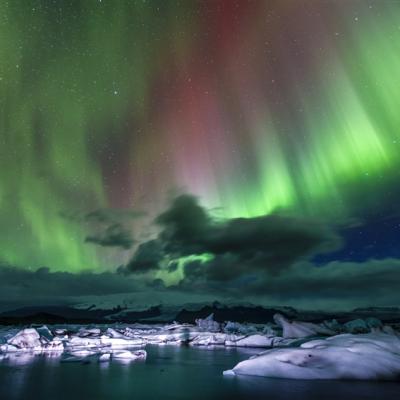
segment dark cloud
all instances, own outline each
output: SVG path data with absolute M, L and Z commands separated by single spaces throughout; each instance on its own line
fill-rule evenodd
M 130 249 L 135 242 L 132 236 L 131 227 L 126 226 L 131 224 L 132 219 L 143 217 L 147 214 L 143 212 L 131 209 L 120 209 L 104 208 L 85 213 L 72 211 L 59 213 L 62 218 L 84 225 L 86 230 L 90 233 L 85 237 L 85 242 L 99 245 L 105 247 L 120 247 L 124 249 Z
M 350 309 L 354 307 L 400 305 L 400 259 L 386 259 L 384 260 L 371 260 L 362 263 L 332 262 L 322 267 L 317 267 L 308 261 L 294 265 L 279 275 L 263 276 L 251 274 L 227 282 L 215 281 L 205 281 L 203 271 L 204 266 L 199 260 L 186 265 L 187 279 L 175 287 L 166 287 L 161 279 L 153 279 L 147 285 L 138 281 L 137 276 L 130 276 L 114 273 L 84 273 L 50 272 L 46 267 L 33 271 L 4 265 L 0 266 L 0 311 L 31 305 L 74 305 L 94 296 L 106 303 L 109 295 L 114 305 L 116 295 L 122 304 L 126 298 L 137 299 L 145 299 L 145 304 L 151 304 L 152 300 L 158 304 L 165 301 L 169 304 L 183 304 L 201 294 L 202 299 L 239 302 L 244 299 L 248 302 L 270 305 L 290 305 L 298 308 L 319 309 Z
M 212 260 L 207 262 L 192 262 L 185 270 L 185 275 L 192 280 L 193 271 L 201 270 L 200 275 L 207 280 L 228 281 L 253 272 L 278 273 L 288 268 L 295 263 L 308 258 L 316 254 L 336 250 L 340 245 L 340 239 L 332 230 L 317 221 L 278 215 L 269 215 L 252 218 L 237 218 L 224 221 L 214 221 L 208 214 L 206 210 L 199 205 L 195 196 L 183 195 L 175 199 L 170 208 L 155 220 L 163 228 L 158 238 L 163 245 L 164 252 L 172 257 L 180 257 L 190 255 L 207 253 L 213 256 Z
M 183 279 L 173 288 L 177 291 L 232 295 L 253 293 L 259 296 L 266 287 L 266 283 L 279 276 L 288 274 L 294 265 L 305 262 L 318 254 L 335 250 L 341 245 L 341 241 L 332 229 L 317 221 L 280 215 L 269 215 L 252 218 L 239 218 L 224 220 L 216 220 L 200 205 L 195 197 L 188 195 L 181 195 L 175 199 L 169 208 L 156 218 L 156 222 L 161 228 L 158 238 L 141 244 L 137 249 L 131 260 L 121 271 L 128 274 L 133 273 L 138 274 L 163 269 L 170 274 L 178 270 L 179 264 L 183 264 Z M 197 259 L 190 257 L 185 263 L 185 256 L 199 255 Z M 165 259 L 170 260 L 168 264 L 161 262 Z M 200 257 L 205 253 L 209 257 Z
M 156 218 L 156 223 L 160 225 L 163 229 L 159 236 L 164 245 L 165 252 L 170 254 L 185 255 L 189 255 L 204 252 L 204 241 L 208 234 L 211 226 L 211 221 L 205 209 L 200 206 L 196 198 L 190 195 L 181 195 L 174 200 L 170 208 Z
M 236 298 L 240 296 L 258 303 L 284 305 L 289 305 L 311 309 L 347 309 L 359 306 L 382 306 L 389 305 L 398 306 L 400 302 L 400 293 L 398 289 L 400 282 L 400 259 L 385 259 L 383 260 L 369 260 L 365 262 L 331 262 L 323 266 L 318 267 L 310 262 L 302 262 L 292 266 L 279 275 L 256 274 L 252 273 L 242 275 L 236 279 L 222 282 L 208 279 L 204 274 L 204 265 L 197 261 L 185 264 L 185 278 L 173 289 L 189 293 L 197 292 L 227 298 Z
M 164 255 L 161 244 L 158 240 L 152 240 L 147 242 L 146 242 L 139 245 L 134 255 L 123 270 L 119 270 L 122 272 L 129 273 L 145 273 L 149 271 L 156 270 L 160 268 L 160 263 L 163 259 Z
M 62 304 L 76 303 L 78 297 L 85 296 L 104 296 L 132 292 L 142 288 L 137 281 L 112 272 L 101 273 L 83 272 L 79 273 L 59 272 L 52 272 L 47 268 L 41 268 L 35 271 L 14 267 L 1 265 L 0 268 L 0 300 L 1 308 L 10 308 L 29 305 Z
M 163 270 L 168 273 L 174 273 L 183 264 L 183 279 L 173 286 L 166 286 L 164 282 L 152 275 L 147 290 L 156 290 L 160 293 L 184 293 L 188 296 L 198 293 L 216 298 L 234 299 L 243 296 L 254 301 L 296 305 L 328 304 L 331 300 L 333 305 L 368 305 L 369 296 L 380 295 L 381 304 L 399 300 L 395 287 L 399 284 L 400 260 L 373 260 L 363 263 L 349 263 L 331 262 L 319 267 L 312 262 L 315 256 L 335 250 L 341 246 L 341 240 L 332 228 L 318 221 L 282 215 L 269 215 L 252 218 L 237 218 L 225 220 L 216 220 L 200 205 L 195 197 L 183 195 L 174 200 L 169 209 L 156 218 L 156 223 L 162 228 L 157 238 L 140 244 L 128 264 L 120 270 L 122 276 L 133 274 L 137 277 L 145 273 Z M 192 257 L 184 259 L 188 256 L 198 255 L 197 259 Z M 201 254 L 209 254 L 202 259 Z
M 308 308 L 313 308 L 343 305 L 400 305 L 400 293 L 397 288 L 400 284 L 400 259 L 390 259 L 376 260 L 372 259 L 365 262 L 343 262 L 337 261 L 331 262 L 321 267 L 317 267 L 310 263 L 303 263 L 295 266 L 283 276 L 277 277 L 271 281 L 257 282 L 251 290 L 259 295 L 263 295 L 267 293 L 277 301 L 289 301 L 294 305 L 296 301 L 308 305 Z
M 124 249 L 130 249 L 134 243 L 134 240 L 130 231 L 121 224 L 116 223 L 109 226 L 103 231 L 99 233 L 90 235 L 85 238 L 86 242 L 95 244 L 106 247 L 120 247 Z

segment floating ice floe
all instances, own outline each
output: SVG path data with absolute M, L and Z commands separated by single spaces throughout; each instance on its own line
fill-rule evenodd
M 101 354 L 98 359 L 99 362 L 106 362 L 110 361 L 111 357 L 111 354 L 109 353 L 104 353 L 106 354 Z
M 0 351 L 5 353 L 9 352 L 28 351 L 36 351 L 43 352 L 41 351 L 49 352 L 54 351 L 58 352 L 64 350 L 64 346 L 61 340 L 52 337 L 50 331 L 46 332 L 51 335 L 41 336 L 37 330 L 33 328 L 27 328 L 20 331 L 14 336 L 7 340 L 7 343 L 0 345 Z
M 145 350 L 141 350 L 133 351 L 126 350 L 124 351 L 114 351 L 112 354 L 112 358 L 114 359 L 135 360 L 145 360 L 147 356 L 147 352 Z
M 100 339 L 102 345 L 114 347 L 127 347 L 138 346 L 142 346 L 146 344 L 145 340 L 142 338 L 134 338 L 122 337 L 118 338 L 114 337 L 109 337 L 105 335 L 103 335 Z
M 222 323 L 215 321 L 212 314 L 206 318 L 197 320 L 196 325 L 174 323 L 165 325 L 159 324 L 148 325 L 142 324 L 123 325 L 119 324 L 83 326 L 79 325 L 71 325 L 51 327 L 44 326 L 19 330 L 14 327 L 0 328 L 0 360 L 19 355 L 23 356 L 29 353 L 59 356 L 63 362 L 103 362 L 111 360 L 132 360 L 145 358 L 145 354 L 132 349 L 149 345 L 174 345 L 242 347 L 250 347 L 264 349 L 276 349 L 272 353 L 268 350 L 255 359 L 248 360 L 237 365 L 231 373 L 276 376 L 311 377 L 316 376 L 327 377 L 347 375 L 357 360 L 367 363 L 368 359 L 361 350 L 357 350 L 359 359 L 355 359 L 355 353 L 347 342 L 343 345 L 338 338 L 350 336 L 336 334 L 346 332 L 370 332 L 368 338 L 379 338 L 379 346 L 383 347 L 382 338 L 397 337 L 396 325 L 383 325 L 380 320 L 372 318 L 362 319 L 341 323 L 336 320 L 326 321 L 319 324 L 299 321 L 291 321 L 279 313 L 274 316 L 275 323 L 255 324 L 232 322 Z M 350 370 L 338 367 L 339 363 L 335 357 L 344 357 Z M 331 335 L 332 337 L 321 342 L 310 341 L 311 337 L 318 338 Z M 359 334 L 354 336 L 356 341 L 355 349 L 361 348 L 357 341 L 363 336 Z M 392 349 L 386 348 L 386 352 L 393 353 Z M 394 339 L 389 339 L 392 348 Z M 307 350 L 313 353 L 308 355 Z
M 36 329 L 32 328 L 27 328 L 19 332 L 13 337 L 7 341 L 8 344 L 20 349 L 30 349 L 41 348 L 42 344 L 40 340 L 40 336 Z
M 237 340 L 227 340 L 226 342 L 226 346 L 245 347 L 272 347 L 274 342 L 275 337 L 271 336 L 267 336 L 259 334 L 254 334 L 249 336 L 241 338 Z
M 335 335 L 336 332 L 329 328 L 323 325 L 306 322 L 294 321 L 290 321 L 281 314 L 275 314 L 273 318 L 276 323 L 282 328 L 283 332 L 282 336 L 285 338 L 300 338 L 321 335 Z
M 300 379 L 347 379 L 370 380 L 393 380 L 400 379 L 400 339 L 395 335 L 390 335 L 382 333 L 376 334 L 371 333 L 358 335 L 346 334 L 339 335 L 322 340 L 315 340 L 304 343 L 298 348 L 272 349 L 239 363 L 231 370 L 225 371 L 223 375 L 251 375 L 277 378 Z

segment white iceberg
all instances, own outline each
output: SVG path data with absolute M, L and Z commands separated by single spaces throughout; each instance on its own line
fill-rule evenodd
M 103 335 L 100 339 L 101 344 L 106 346 L 117 347 L 125 347 L 138 346 L 142 346 L 146 344 L 145 340 L 143 338 L 137 337 L 139 338 L 118 337 L 109 337 L 105 335 Z
M 221 329 L 221 324 L 216 321 L 214 321 L 214 315 L 213 313 L 204 319 L 196 319 L 196 325 L 202 330 L 210 332 L 219 332 Z
M 111 355 L 110 353 L 103 353 L 105 354 L 101 354 L 98 359 L 99 362 L 106 362 L 110 361 Z
M 243 324 L 236 322 L 228 321 L 224 327 L 223 329 L 225 333 L 231 334 L 233 333 L 242 334 L 249 335 L 247 334 L 257 333 L 257 329 L 255 326 L 247 324 Z
M 100 347 L 102 346 L 102 342 L 100 337 L 85 337 L 73 336 L 72 338 L 71 336 L 67 342 L 67 346 L 72 347 L 83 347 L 87 348 L 94 347 Z
M 42 345 L 42 351 L 51 352 L 60 352 L 64 351 L 64 343 L 60 339 L 54 338 L 54 339 Z
M 6 353 L 29 351 L 40 352 L 62 352 L 64 349 L 64 344 L 60 339 L 54 338 L 46 326 L 38 329 L 30 328 L 26 328 L 18 332 L 8 340 L 6 344 L 0 345 L 0 351 Z M 39 332 L 43 333 L 44 335 L 39 334 Z
M 126 351 L 114 351 L 112 354 L 112 358 L 114 359 L 135 360 L 142 360 L 146 359 L 148 353 L 144 350 L 140 350 L 134 351 L 124 350 Z
M 273 318 L 276 323 L 281 327 L 283 331 L 282 336 L 285 338 L 302 338 L 311 336 L 324 335 L 334 335 L 337 333 L 329 328 L 325 326 L 307 322 L 295 321 L 290 321 L 281 314 L 275 314 Z
M 18 349 L 33 350 L 37 349 L 40 350 L 42 346 L 42 342 L 41 342 L 39 333 L 33 328 L 26 328 L 17 333 L 16 335 L 7 341 L 8 344 Z
M 81 328 L 78 333 L 79 336 L 82 337 L 97 337 L 101 335 L 101 330 L 98 328 Z
M 261 347 L 259 348 L 268 347 L 272 347 L 274 342 L 275 338 L 271 336 L 267 336 L 259 334 L 255 334 L 242 338 L 240 338 L 236 340 L 232 340 L 232 337 L 231 339 L 226 341 L 226 346 L 249 347 Z
M 197 346 L 223 345 L 225 345 L 226 340 L 227 336 L 231 336 L 224 333 L 201 332 L 190 341 L 190 345 Z
M 224 375 L 251 375 L 277 378 L 300 379 L 336 379 L 381 380 L 395 380 L 400 378 L 400 340 L 397 336 L 382 333 L 376 334 L 353 335 L 349 334 L 338 335 L 324 340 L 315 340 L 304 343 L 298 348 L 276 349 L 269 350 L 247 360 L 240 362 L 231 370 L 225 371 Z
M 126 336 L 122 333 L 112 328 L 107 328 L 107 329 L 105 334 L 110 337 L 113 338 L 125 338 Z

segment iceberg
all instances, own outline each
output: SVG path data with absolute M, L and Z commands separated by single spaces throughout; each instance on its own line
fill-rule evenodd
M 214 321 L 214 315 L 213 313 L 204 319 L 196 319 L 196 325 L 197 325 L 199 329 L 210 332 L 219 332 L 221 328 L 220 324 L 218 322 Z
M 102 342 L 100 337 L 90 338 L 92 337 L 84 337 L 74 336 L 68 339 L 67 346 L 72 347 L 83 347 L 87 348 L 94 347 L 100 347 L 102 346 Z
M 357 335 L 347 334 L 339 335 L 322 340 L 314 340 L 304 343 L 299 348 L 272 349 L 239 363 L 231 370 L 225 371 L 223 375 L 250 375 L 276 378 L 299 379 L 341 379 L 364 380 L 396 380 L 400 378 L 400 339 L 396 336 L 383 333 L 375 334 L 370 333 Z
M 81 328 L 78 333 L 79 336 L 82 337 L 97 337 L 101 335 L 101 330 L 98 328 L 88 328 L 90 329 L 85 328 Z
M 114 347 L 125 347 L 142 346 L 146 344 L 145 340 L 144 339 L 139 337 L 135 338 L 121 337 L 109 337 L 105 335 L 103 335 L 100 339 L 102 345 Z
M 53 337 L 47 327 L 43 327 L 46 329 L 41 328 L 37 329 L 33 328 L 26 328 L 20 331 L 6 341 L 7 343 L 0 345 L 0 351 L 6 353 L 26 351 L 45 352 L 62 352 L 64 349 L 64 343 L 59 339 Z M 44 336 L 38 333 L 44 333 Z
M 196 325 L 184 323 L 160 324 L 111 324 L 86 326 L 70 324 L 66 325 L 31 327 L 20 330 L 18 327 L 5 327 L 0 329 L 0 361 L 15 358 L 21 361 L 37 354 L 59 357 L 62 362 L 103 362 L 117 360 L 121 362 L 146 358 L 146 351 L 133 349 L 150 345 L 185 345 L 211 347 L 215 346 L 251 348 L 258 348 L 265 351 L 250 359 L 242 362 L 226 373 L 234 375 L 254 375 L 300 379 L 394 379 L 399 375 L 400 339 L 398 331 L 399 326 L 394 323 L 384 325 L 379 319 L 373 318 L 358 319 L 345 323 L 334 320 L 315 323 L 289 320 L 281 314 L 275 314 L 274 319 L 275 323 L 255 324 L 232 322 L 215 322 L 212 314 L 206 318 L 197 320 Z
M 40 340 L 40 336 L 36 329 L 32 328 L 26 328 L 17 333 L 16 335 L 7 341 L 8 344 L 18 349 L 27 349 L 31 350 L 36 349 L 41 349 L 42 343 Z
M 133 351 L 126 350 L 124 351 L 116 351 L 112 353 L 112 358 L 114 359 L 135 360 L 145 360 L 147 357 L 147 353 L 145 350 L 141 350 Z
M 247 347 L 261 347 L 259 348 L 268 347 L 272 347 L 274 342 L 275 337 L 271 336 L 267 336 L 259 334 L 254 334 L 234 341 L 230 340 L 226 340 L 226 346 Z
M 109 353 L 105 353 L 100 355 L 98 361 L 101 362 L 106 362 L 110 361 L 111 357 L 111 354 Z
M 275 314 L 273 318 L 277 325 L 278 325 L 282 328 L 283 332 L 282 334 L 284 338 L 302 338 L 311 336 L 324 335 L 330 336 L 336 334 L 336 332 L 326 326 L 307 322 L 295 321 L 290 321 L 281 314 Z

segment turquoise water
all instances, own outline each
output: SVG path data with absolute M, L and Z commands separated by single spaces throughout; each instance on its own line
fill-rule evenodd
M 45 399 L 58 400 L 69 400 L 80 399 L 93 400 L 114 399 L 119 400 L 132 399 L 261 399 L 320 400 L 369 399 L 396 400 L 400 399 L 400 383 L 388 382 L 300 381 L 251 377 L 223 377 L 222 371 L 231 368 L 238 362 L 260 351 L 253 349 L 230 349 L 218 348 L 212 349 L 168 346 L 147 346 L 148 357 L 146 361 L 125 364 L 114 361 L 107 363 L 60 363 L 60 359 L 56 357 L 51 358 L 40 356 L 26 356 L 0 361 L 0 400 L 12 399 L 35 400 Z

